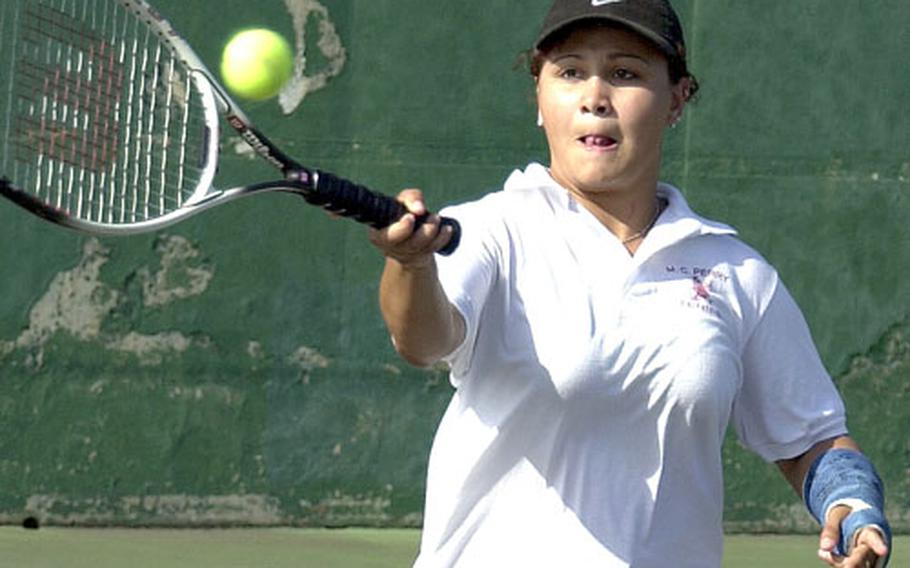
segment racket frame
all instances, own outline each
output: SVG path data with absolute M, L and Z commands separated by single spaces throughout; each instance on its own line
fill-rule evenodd
M 0 193 L 31 212 L 50 221 L 76 230 L 95 234 L 116 236 L 133 235 L 162 229 L 215 206 L 246 196 L 269 191 L 290 192 L 301 196 L 311 203 L 378 228 L 387 226 L 406 213 L 405 207 L 392 198 L 372 191 L 329 173 L 306 168 L 288 156 L 255 127 L 252 121 L 225 91 L 190 45 L 160 13 L 145 0 L 114 0 L 146 25 L 172 50 L 173 56 L 183 64 L 199 95 L 205 122 L 205 161 L 199 179 L 187 200 L 175 210 L 150 219 L 125 223 L 109 223 L 87 220 L 74 216 L 68 211 L 48 204 L 28 192 L 15 188 L 9 180 L 0 176 Z M 282 180 L 221 189 L 213 186 L 219 157 L 220 127 L 221 117 L 256 154 L 283 173 Z M 460 239 L 460 227 L 455 219 L 443 218 L 442 223 L 453 228 L 453 238 L 439 253 L 450 254 L 457 246 Z M 377 204 L 380 211 L 363 217 L 356 211 L 364 199 L 369 200 L 375 210 Z M 334 199 L 334 192 L 340 188 L 350 196 L 338 203 Z M 424 222 L 428 216 L 418 218 L 418 223 Z

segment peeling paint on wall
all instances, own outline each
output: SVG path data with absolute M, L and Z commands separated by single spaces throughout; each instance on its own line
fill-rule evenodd
M 109 251 L 96 239 L 89 239 L 84 245 L 81 259 L 74 269 L 56 274 L 44 295 L 30 309 L 28 327 L 13 342 L 4 342 L 1 353 L 7 355 L 16 349 L 28 351 L 27 363 L 30 368 L 39 368 L 43 366 L 44 354 L 43 347 L 53 335 L 59 332 L 67 333 L 82 341 L 92 341 L 100 335 L 103 322 L 117 305 L 121 294 L 105 286 L 100 279 L 101 268 L 109 261 Z
M 383 371 L 389 374 L 396 376 L 400 376 L 402 373 L 400 366 L 389 363 L 384 363 L 381 367 Z
M 323 523 L 330 525 L 344 525 L 357 523 L 374 525 L 387 524 L 392 518 L 389 510 L 392 503 L 389 495 L 357 494 L 349 494 L 337 490 L 315 503 L 302 499 L 299 504 L 305 516 L 321 519 Z
M 126 496 L 112 500 L 102 498 L 92 499 L 73 499 L 57 494 L 31 495 L 26 502 L 25 511 L 51 524 L 78 524 L 83 525 L 132 522 L 155 525 L 184 524 L 188 522 L 198 525 L 227 526 L 237 524 L 266 526 L 284 524 L 287 520 L 281 512 L 280 503 L 276 498 L 266 495 L 214 495 L 208 496 L 186 495 L 162 495 Z
M 137 356 L 141 365 L 148 366 L 160 365 L 167 354 L 181 354 L 187 351 L 192 343 L 190 339 L 178 332 L 168 332 L 151 335 L 144 335 L 135 332 L 131 332 L 123 336 L 112 339 L 106 343 L 106 347 L 111 350 L 131 353 Z
M 299 368 L 300 370 L 300 380 L 305 384 L 309 384 L 310 380 L 310 373 L 316 369 L 326 368 L 330 365 L 330 360 L 311 347 L 301 346 L 291 355 L 287 358 L 287 362 Z
M 357 443 L 361 438 L 373 438 L 377 437 L 383 426 L 383 415 L 374 408 L 366 408 L 358 413 L 357 419 L 351 436 L 349 441 L 353 444 Z
M 175 386 L 170 388 L 168 392 L 169 398 L 174 399 L 178 398 L 194 400 L 204 400 L 215 401 L 225 407 L 235 407 L 240 405 L 244 400 L 244 393 L 233 388 L 211 384 L 190 387 L 184 386 Z
M 810 534 L 817 529 L 817 524 L 807 511 L 805 505 L 796 498 L 788 503 L 778 504 L 760 503 L 744 500 L 736 503 L 733 509 L 754 509 L 763 511 L 760 520 L 737 521 L 725 520 L 724 525 L 725 530 L 732 533 L 745 532 L 759 532 L 777 534 L 805 533 Z
M 865 451 L 872 455 L 888 490 L 887 513 L 893 529 L 906 531 L 910 525 L 910 511 L 908 499 L 910 495 L 910 440 L 907 436 L 908 428 L 907 402 L 910 398 L 910 319 L 904 318 L 902 322 L 893 325 L 865 352 L 852 358 L 847 371 L 839 378 L 838 385 L 846 399 L 849 428 Z M 876 410 L 875 414 L 864 411 L 872 405 Z
M 214 274 L 214 270 L 207 264 L 197 262 L 200 252 L 184 237 L 172 235 L 158 240 L 155 251 L 161 256 L 161 268 L 152 275 L 148 268 L 141 268 L 136 274 L 142 283 L 144 306 L 149 307 L 163 306 L 173 302 L 204 294 Z
M 125 297 L 123 291 L 108 286 L 101 278 L 102 267 L 110 261 L 110 251 L 96 238 L 85 241 L 80 260 L 74 268 L 58 273 L 53 279 L 44 294 L 35 302 L 29 313 L 28 325 L 14 341 L 0 341 L 0 357 L 8 357 L 17 351 L 25 351 L 25 366 L 33 370 L 40 370 L 45 364 L 45 346 L 56 333 L 65 333 L 83 342 L 94 343 L 108 350 L 136 355 L 141 365 L 161 365 L 165 356 L 183 354 L 193 345 L 204 349 L 210 341 L 206 338 L 192 339 L 175 330 L 148 335 L 132 331 L 122 334 L 115 334 L 104 330 L 104 324 Z M 152 308 L 203 294 L 215 272 L 210 267 L 198 261 L 199 251 L 183 237 L 169 236 L 158 240 L 155 251 L 160 255 L 160 269 L 153 274 L 146 266 L 136 270 L 142 286 L 144 304 Z
M 257 359 L 262 359 L 264 355 L 263 347 L 259 341 L 249 341 L 247 345 L 247 353 L 250 358 Z
M 279 104 L 286 115 L 295 111 L 307 95 L 325 87 L 330 79 L 340 74 L 346 62 L 346 51 L 331 19 L 327 8 L 317 0 L 284 0 L 287 8 L 291 15 L 296 38 L 296 53 L 294 74 L 279 94 Z M 316 44 L 326 61 L 326 66 L 314 74 L 307 75 L 307 25 L 311 17 L 318 19 L 318 37 Z
M 910 339 L 900 325 L 896 326 L 886 332 L 882 338 L 867 353 L 855 356 L 851 359 L 849 369 L 841 378 L 842 384 L 849 384 L 863 378 L 876 382 L 875 386 L 882 387 L 894 373 L 910 365 Z
M 38 346 L 44 343 L 56 332 L 63 331 L 83 340 L 89 340 L 98 336 L 104 320 L 117 304 L 120 293 L 110 289 L 100 281 L 100 269 L 109 261 L 109 250 L 102 246 L 97 239 L 91 239 L 84 244 L 82 258 L 74 269 L 60 273 L 53 279 L 47 291 L 32 308 L 29 317 L 29 326 L 16 342 L 17 347 L 27 347 Z
M 227 138 L 226 144 L 230 146 L 235 155 L 246 158 L 250 160 L 255 160 L 259 159 L 255 150 L 244 140 L 238 136 Z

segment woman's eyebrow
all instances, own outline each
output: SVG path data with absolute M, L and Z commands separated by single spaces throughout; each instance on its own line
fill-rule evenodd
M 633 51 L 616 51 L 605 54 L 604 60 L 615 62 L 621 60 L 633 60 L 639 63 L 650 67 L 654 61 L 654 58 L 648 55 Z
M 558 53 L 553 56 L 548 58 L 551 62 L 555 63 L 567 59 L 582 59 L 582 55 L 571 52 L 564 53 Z
M 647 65 L 651 64 L 652 60 L 644 55 L 632 52 L 626 52 L 614 52 L 606 54 L 606 60 L 631 59 L 639 61 Z M 552 62 L 555 63 L 568 59 L 584 59 L 582 54 L 574 52 L 566 52 L 564 53 L 558 53 L 548 59 Z
M 650 65 L 651 59 L 643 55 L 631 52 L 616 52 L 608 55 L 608 59 L 622 59 L 626 58 L 638 60 Z

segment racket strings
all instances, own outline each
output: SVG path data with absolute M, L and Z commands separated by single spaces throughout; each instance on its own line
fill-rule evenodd
M 102 223 L 133 223 L 162 216 L 180 207 L 191 196 L 205 169 L 205 116 L 190 73 L 153 31 L 115 0 L 21 0 L 10 113 L 15 183 L 49 205 L 86 221 Z

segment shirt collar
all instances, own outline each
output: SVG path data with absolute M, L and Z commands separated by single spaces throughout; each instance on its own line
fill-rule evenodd
M 690 208 L 681 191 L 670 184 L 660 183 L 657 189 L 658 196 L 664 199 L 668 204 L 649 233 L 649 239 L 661 242 L 663 246 L 691 236 L 706 235 L 736 235 L 737 231 L 732 227 L 723 223 L 707 219 L 697 214 Z M 571 211 L 576 211 L 579 206 L 569 193 L 552 178 L 547 168 L 539 163 L 531 163 L 523 170 L 514 170 L 504 184 L 504 191 L 516 191 L 534 189 L 545 192 L 551 202 Z
M 726 224 L 707 219 L 697 214 L 690 208 L 681 191 L 672 185 L 665 183 L 659 183 L 657 191 L 658 196 L 666 200 L 668 205 L 651 231 L 652 234 L 658 231 L 668 233 L 675 241 L 690 236 L 705 235 L 736 235 L 737 231 L 732 227 Z

